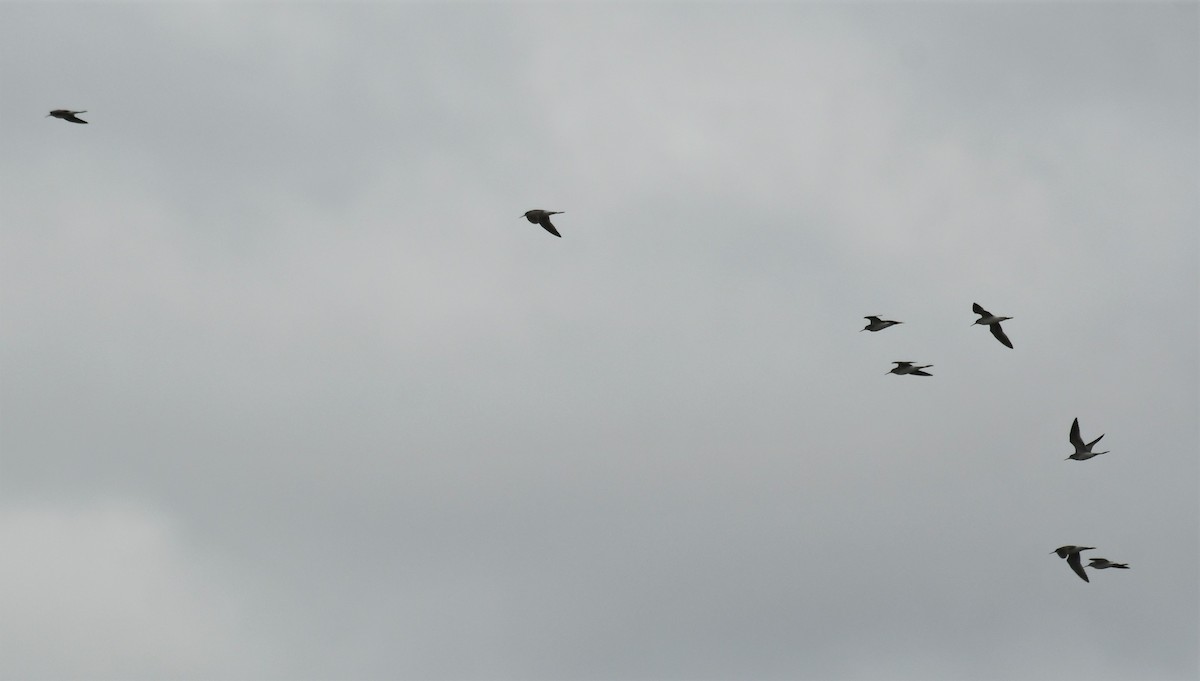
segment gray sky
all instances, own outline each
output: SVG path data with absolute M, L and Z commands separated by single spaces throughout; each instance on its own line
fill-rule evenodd
M 0 438 L 0 679 L 1196 679 L 1200 652 L 1197 278 L 1200 164 L 1197 4 L 1170 4 L 102 4 L 0 4 Z M 1080 543 L 1133 569 L 1099 572 L 1085 585 L 1050 550 Z M 1072 418 L 1112 453 L 1087 462 L 1065 461 Z M 972 324 L 972 302 L 1006 316 L 1012 351 Z M 558 209 L 559 240 L 517 216 L 531 208 Z M 934 378 L 884 376 L 894 359 L 934 364 Z M 879 334 L 858 333 L 869 313 L 906 322 Z M 86 109 L 87 127 L 43 117 L 52 108 Z

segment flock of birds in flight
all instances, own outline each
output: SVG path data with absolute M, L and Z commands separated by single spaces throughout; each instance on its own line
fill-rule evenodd
M 985 325 L 1000 343 L 1011 349 L 1013 345 L 1000 324 L 1013 317 L 993 315 L 977 303 L 973 303 L 972 310 L 980 317 L 972 325 Z M 1108 452 L 1093 452 L 1092 448 L 1105 435 L 1101 435 L 1091 442 L 1085 444 L 1080 435 L 1079 421 L 1077 417 L 1070 428 L 1069 441 L 1076 450 L 1067 459 L 1083 461 Z M 1073 571 L 1086 582 L 1090 581 L 1081 561 L 1081 553 L 1096 547 L 1065 545 L 1051 552 L 1066 560 Z M 522 217 L 532 224 L 537 224 L 557 238 L 562 236 L 551 222 L 550 216 L 564 213 L 560 211 L 549 211 L 541 209 L 527 210 Z M 895 366 L 887 374 L 922 376 L 933 376 L 925 370 L 933 365 L 919 365 L 911 361 L 894 361 Z M 877 332 L 902 323 L 872 315 L 864 317 L 869 322 L 861 331 Z M 76 116 L 87 111 L 73 111 L 65 109 L 57 109 L 50 112 L 46 117 L 54 117 L 78 124 L 89 124 Z M 1104 558 L 1091 558 L 1087 567 L 1095 569 L 1128 569 L 1129 565 L 1114 562 Z
M 1066 460 L 1084 461 L 1108 452 L 1094 452 L 1093 448 L 1104 436 L 1103 434 L 1086 444 L 1081 437 L 1078 418 L 1075 418 L 1069 431 L 1069 440 L 1075 450 Z M 988 326 L 993 336 L 1002 344 L 1010 349 L 1014 346 L 1001 326 L 1002 322 L 1013 318 L 992 314 L 977 303 L 973 303 L 972 310 L 980 317 L 972 325 L 981 325 Z M 1080 553 L 1096 548 L 1083 546 L 1065 545 L 1051 552 L 1066 560 L 1071 569 L 1086 582 L 1091 582 L 1082 562 Z M 919 365 L 911 361 L 894 361 L 895 366 L 887 373 L 899 375 L 932 376 L 924 370 L 929 368 L 933 365 Z M 863 317 L 869 322 L 861 331 L 877 332 L 902 323 L 894 320 L 886 320 L 876 315 Z M 1129 565 L 1098 557 L 1091 559 L 1087 567 L 1095 569 L 1129 569 Z

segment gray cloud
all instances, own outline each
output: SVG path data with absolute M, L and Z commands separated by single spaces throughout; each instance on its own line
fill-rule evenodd
M 5 677 L 18 678 L 88 678 L 100 671 L 103 675 L 145 677 L 176 674 L 185 669 L 196 674 L 214 676 L 261 673 L 266 658 L 263 637 L 249 642 L 241 619 L 248 603 L 218 555 L 192 551 L 180 542 L 179 528 L 149 509 L 132 507 L 125 502 L 75 503 L 7 503 L 0 513 L 0 534 L 10 558 L 0 565 L 4 576 L 0 599 L 5 611 Z
M 14 5 L 0 7 L 4 202 L 0 249 L 0 367 L 6 533 L 15 547 L 47 535 L 49 550 L 10 552 L 3 602 L 21 604 L 13 630 L 43 642 L 0 655 L 0 677 L 439 678 L 1192 678 L 1196 674 L 1197 525 L 1197 84 L 1195 7 L 689 7 L 315 5 L 310 7 Z M 1135 569 L 1081 583 L 1049 550 L 1081 542 Z M 1087 463 L 1064 461 L 1075 416 L 1114 452 Z M 971 325 L 973 301 L 1006 316 L 1012 351 Z M 517 217 L 532 207 L 562 210 L 559 241 Z M 884 376 L 898 358 L 934 364 L 934 379 Z M 40 117 L 59 105 L 89 109 L 87 128 Z M 102 644 L 53 657 L 55 622 L 61 645 L 103 632 Z M 52 617 L 32 604 L 64 584 L 72 595 Z M 867 313 L 907 322 L 880 334 L 857 333 Z M 125 613 L 101 625 L 96 610 Z

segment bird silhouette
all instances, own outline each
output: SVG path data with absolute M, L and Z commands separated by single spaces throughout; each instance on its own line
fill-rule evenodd
M 76 114 L 84 113 L 87 111 L 74 111 L 63 109 L 56 110 L 52 110 L 47 116 L 47 118 L 51 116 L 79 124 L 87 124 L 88 122 L 77 117 Z
M 863 319 L 867 319 L 869 323 L 862 329 L 860 331 L 867 331 L 876 332 L 890 327 L 895 325 L 903 323 L 899 321 L 882 320 L 879 316 L 867 316 Z
M 561 234 L 557 230 L 550 220 L 551 215 L 564 213 L 561 211 L 548 211 L 540 209 L 526 211 L 522 217 L 526 218 L 531 223 L 537 224 L 541 226 L 547 231 L 557 237 L 561 238 Z
M 922 370 L 933 367 L 932 365 L 914 366 L 914 362 L 906 361 L 894 361 L 893 363 L 897 365 L 890 370 L 887 374 L 926 376 L 932 375 Z
M 1118 563 L 1109 560 L 1105 558 L 1092 558 L 1087 566 L 1096 569 L 1106 569 L 1110 568 L 1125 569 L 1129 569 L 1128 564 Z
M 1004 345 L 1010 348 L 1014 346 L 1001 327 L 1000 322 L 1013 318 L 994 315 L 984 309 L 977 303 L 973 303 L 973 311 L 981 317 L 972 324 L 985 325 L 989 327 L 992 335 Z
M 1075 452 L 1067 458 L 1081 461 L 1089 459 L 1102 454 L 1109 453 L 1109 451 L 1099 452 L 1093 452 L 1092 449 L 1097 442 L 1104 437 L 1104 433 L 1089 443 L 1084 443 L 1080 435 L 1080 430 L 1078 418 L 1074 418 L 1070 431 L 1069 438 L 1070 443 L 1074 446 Z
M 1061 558 L 1065 558 L 1073 571 L 1082 579 L 1086 582 L 1090 582 L 1081 562 L 1081 552 L 1087 550 L 1091 550 L 1095 547 L 1086 547 L 1070 545 L 1065 545 L 1051 552 L 1056 554 Z

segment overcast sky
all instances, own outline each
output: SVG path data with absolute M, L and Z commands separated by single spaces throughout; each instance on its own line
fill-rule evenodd
M 826 680 L 1195 679 L 1200 671 L 1200 479 L 1198 7 L 1195 3 L 1080 4 L 356 3 L 2 3 L 0 20 L 0 679 Z M 1050 551 L 1067 543 L 1132 566 L 1079 579 Z M 1065 461 L 1074 417 L 1107 454 L 1087 462 Z M 1005 316 L 1011 351 L 973 323 L 972 302 Z M 518 217 L 531 208 L 555 209 L 561 240 Z M 894 359 L 933 364 L 933 378 L 885 375 Z M 905 323 L 877 334 L 858 332 L 873 313 Z M 85 109 L 86 127 L 44 116 L 55 108 Z

